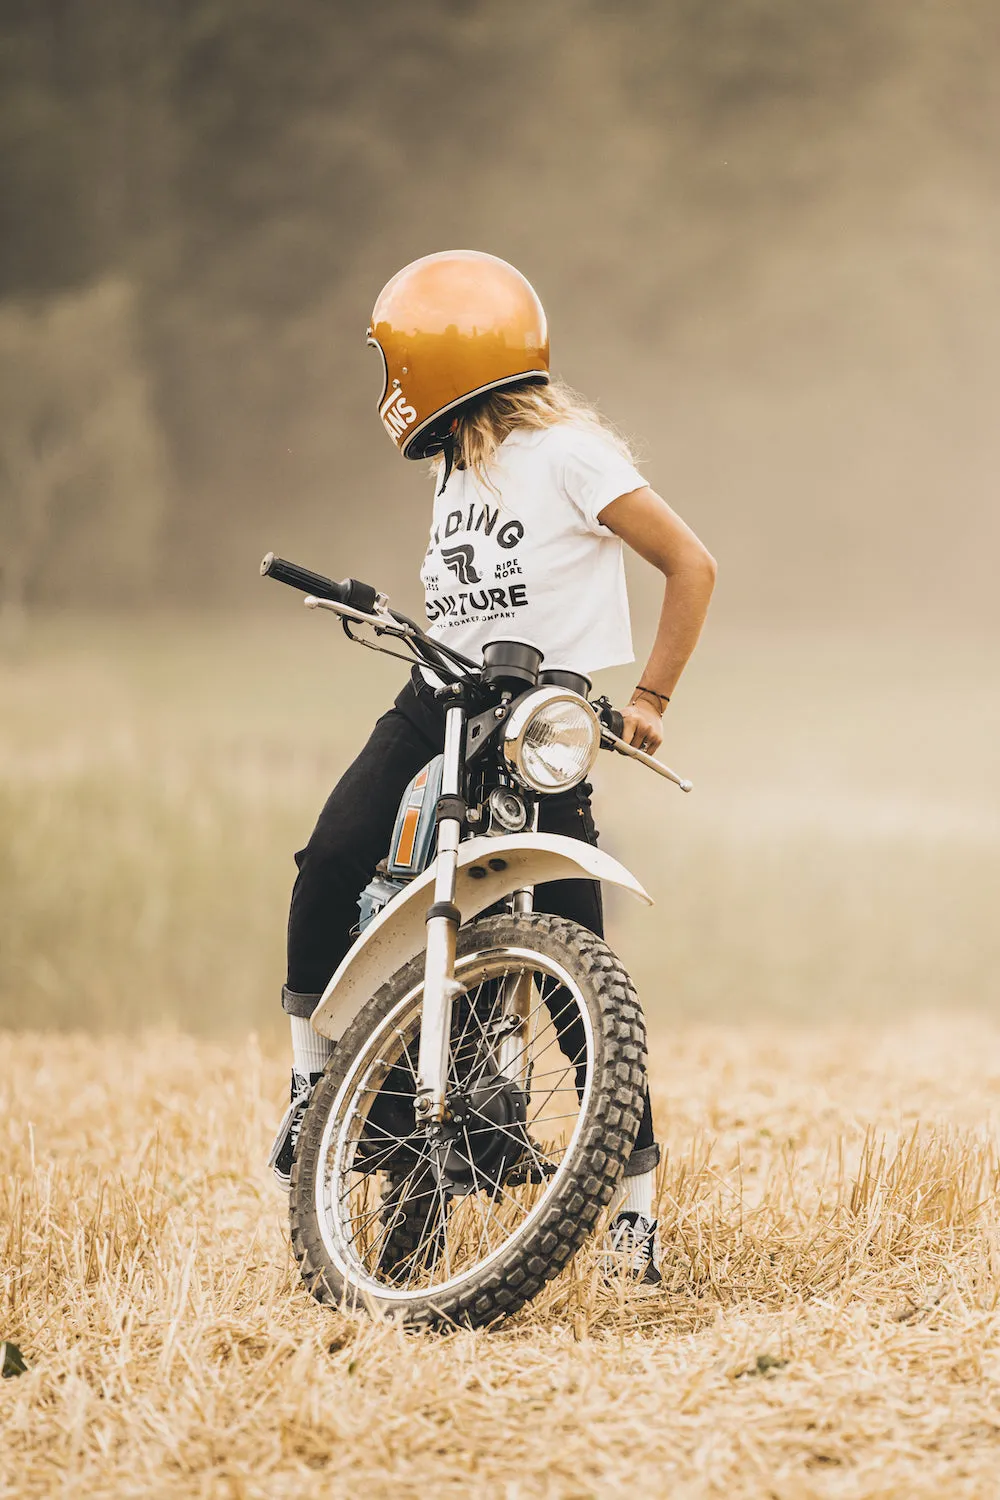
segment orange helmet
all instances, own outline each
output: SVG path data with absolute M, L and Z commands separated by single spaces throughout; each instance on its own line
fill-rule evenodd
M 381 352 L 385 375 L 378 413 L 390 438 L 406 459 L 421 459 L 442 449 L 458 409 L 478 394 L 527 381 L 549 381 L 549 346 L 545 312 L 532 286 L 511 264 L 483 252 L 460 250 L 430 254 L 407 265 L 389 281 L 377 298 L 366 340 Z

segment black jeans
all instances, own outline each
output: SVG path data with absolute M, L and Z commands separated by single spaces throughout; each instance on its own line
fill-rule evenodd
M 411 778 L 443 748 L 444 714 L 432 691 L 416 673 L 397 698 L 393 707 L 377 721 L 369 740 L 329 796 L 306 847 L 295 855 L 298 872 L 292 894 L 288 927 L 288 969 L 283 1005 L 290 1014 L 309 1017 L 331 976 L 351 946 L 358 917 L 358 897 L 388 849 L 400 799 Z M 604 937 L 600 883 L 571 879 L 540 884 L 535 891 L 535 909 L 567 918 Z M 540 804 L 539 830 L 598 843 L 592 815 L 589 784 L 584 783 L 568 793 L 547 797 Z M 646 1171 L 657 1160 L 648 1095 L 631 1165 L 633 1172 Z

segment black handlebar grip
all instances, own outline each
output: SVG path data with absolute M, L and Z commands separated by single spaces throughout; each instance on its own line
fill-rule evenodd
M 379 592 L 372 586 L 351 578 L 338 583 L 299 565 L 277 557 L 272 553 L 267 553 L 261 564 L 261 574 L 316 597 L 347 605 L 363 613 L 371 614 L 375 610 Z
M 278 581 L 307 594 L 341 604 L 349 603 L 350 585 L 336 582 L 301 566 L 268 553 L 262 561 L 260 568 L 261 575 Z
M 609 732 L 619 738 L 623 738 L 624 726 L 623 714 L 615 708 L 605 696 L 595 701 L 593 706 L 597 709 L 600 722 Z
M 372 586 L 350 578 L 347 582 L 348 596 L 346 602 L 353 608 L 363 613 L 370 614 L 374 612 L 378 597 L 378 591 Z

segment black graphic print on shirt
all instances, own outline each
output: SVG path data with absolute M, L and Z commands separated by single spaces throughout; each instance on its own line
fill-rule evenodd
M 461 584 L 469 585 L 481 583 L 481 578 L 474 566 L 474 548 L 470 545 L 465 544 L 441 550 L 441 559 L 445 564 L 456 576 Z
M 510 619 L 529 602 L 527 583 L 513 581 L 523 574 L 516 550 L 526 535 L 522 521 L 512 518 L 501 521 L 501 509 L 482 502 L 475 502 L 449 511 L 433 529 L 422 572 L 426 595 L 426 613 L 430 624 L 449 625 L 472 619 L 487 622 Z

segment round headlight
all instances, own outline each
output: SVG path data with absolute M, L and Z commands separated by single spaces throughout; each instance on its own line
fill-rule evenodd
M 556 689 L 543 689 L 527 694 L 513 706 L 503 737 L 505 757 L 518 780 L 529 789 L 541 793 L 557 792 L 570 788 L 583 780 L 593 765 L 600 746 L 600 726 L 595 712 L 587 701 L 574 693 Z

